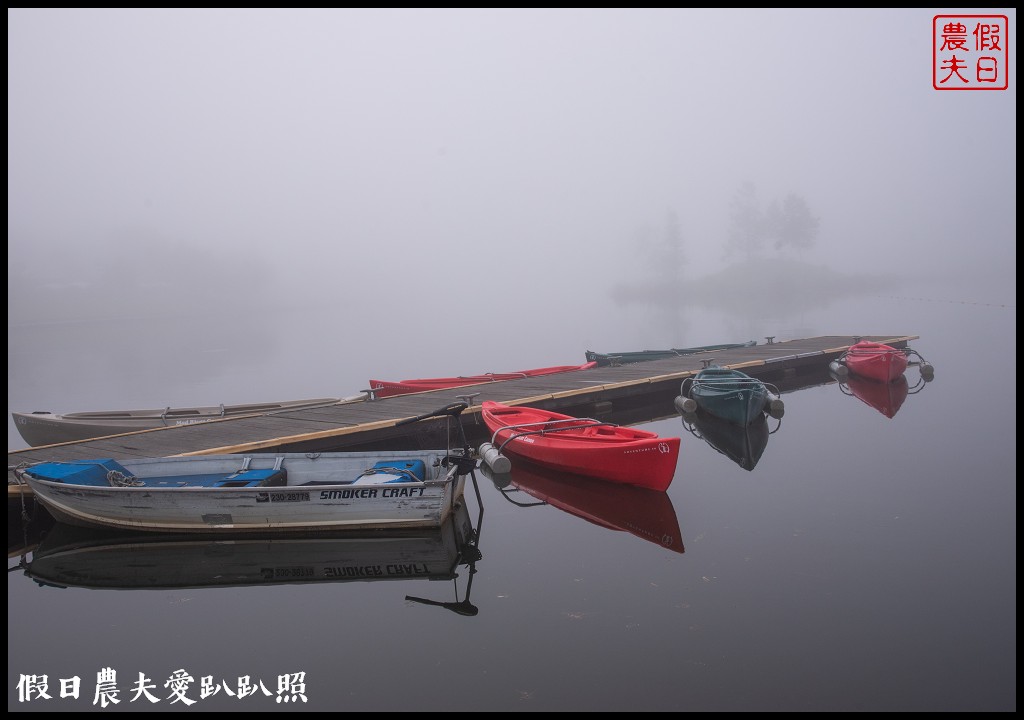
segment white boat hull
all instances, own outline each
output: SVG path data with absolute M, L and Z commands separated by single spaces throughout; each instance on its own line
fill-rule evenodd
M 13 412 L 12 416 L 16 427 L 27 444 L 33 447 L 84 440 L 146 430 L 196 424 L 230 418 L 269 414 L 355 402 L 366 399 L 366 393 L 342 398 L 317 398 L 279 402 L 155 409 L 119 410 L 57 414 L 50 412 Z
M 26 472 L 19 473 L 37 497 L 58 521 L 80 526 L 172 532 L 330 531 L 334 530 L 439 527 L 463 497 L 465 476 L 441 464 L 445 451 L 398 451 L 381 453 L 266 454 L 249 456 L 249 469 L 266 469 L 278 465 L 287 472 L 287 485 L 248 487 L 121 487 L 77 484 L 34 478 Z M 156 476 L 188 476 L 235 472 L 243 466 L 244 455 L 219 455 L 122 461 L 124 467 L 138 478 L 151 480 Z M 426 480 L 356 484 L 351 481 L 377 461 L 422 458 L 428 471 Z

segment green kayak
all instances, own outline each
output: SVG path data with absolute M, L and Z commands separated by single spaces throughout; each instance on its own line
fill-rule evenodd
M 748 426 L 760 415 L 767 411 L 771 397 L 768 389 L 763 382 L 738 370 L 716 366 L 710 366 L 700 371 L 694 377 L 683 380 L 681 387 L 681 396 L 691 398 L 699 408 L 710 414 L 739 426 Z

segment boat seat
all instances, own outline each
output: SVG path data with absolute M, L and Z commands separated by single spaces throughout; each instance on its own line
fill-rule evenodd
M 283 486 L 287 484 L 287 475 L 285 469 L 266 468 L 268 469 L 250 469 L 231 474 L 214 485 L 216 487 L 271 487 Z
M 287 475 L 283 467 L 284 457 L 276 457 L 273 468 L 254 469 L 250 467 L 252 460 L 252 456 L 246 456 L 243 460 L 241 469 L 214 483 L 213 487 L 256 487 L 283 486 L 287 484 Z

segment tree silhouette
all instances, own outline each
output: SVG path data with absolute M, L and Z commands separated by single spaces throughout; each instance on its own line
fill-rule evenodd
M 811 248 L 816 240 L 821 220 L 812 214 L 806 201 L 795 193 L 788 194 L 780 204 L 777 200 L 771 201 L 763 211 L 759 205 L 754 185 L 750 181 L 742 183 L 730 205 L 730 222 L 728 239 L 726 245 L 726 255 L 737 252 L 749 257 L 760 254 L 769 241 L 777 252 L 786 249 L 805 250 Z
M 776 219 L 772 228 L 775 248 L 779 250 L 789 247 L 799 250 L 811 248 L 815 242 L 820 224 L 820 219 L 813 216 L 805 200 L 796 194 L 790 193 L 784 200 L 781 211 Z
M 665 265 L 672 275 L 673 279 L 677 278 L 680 269 L 686 262 L 686 257 L 683 237 L 678 217 L 675 212 L 669 211 L 666 220 L 664 238 Z
M 726 247 L 726 254 L 737 252 L 747 256 L 759 254 L 764 244 L 764 216 L 758 205 L 756 189 L 752 182 L 743 182 L 730 204 L 730 222 Z

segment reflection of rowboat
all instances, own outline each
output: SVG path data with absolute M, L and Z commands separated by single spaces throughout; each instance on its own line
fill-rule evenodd
M 596 362 L 598 366 L 613 366 L 665 359 L 713 351 L 756 346 L 756 340 L 742 343 L 708 345 L 686 348 L 673 348 L 665 350 L 650 350 L 630 351 L 615 353 L 599 353 L 587 350 L 585 355 L 588 362 Z
M 486 465 L 481 467 L 507 499 L 519 506 L 549 504 L 601 527 L 629 533 L 637 537 L 678 553 L 685 552 L 676 512 L 667 493 L 630 485 L 618 484 L 549 469 L 527 461 L 516 462 L 509 474 L 490 473 Z M 520 490 L 539 501 L 528 503 L 516 502 L 510 495 L 513 490 Z
M 439 527 L 417 530 L 311 535 L 262 534 L 233 537 L 186 534 L 129 533 L 87 529 L 58 523 L 45 535 L 25 568 L 25 574 L 41 585 L 98 589 L 146 589 L 197 588 L 414 579 L 441 580 L 455 579 L 457 565 L 474 556 L 476 536 L 467 507 L 463 504 Z
M 750 424 L 742 426 L 727 421 L 699 409 L 694 413 L 684 413 L 682 417 L 683 425 L 693 435 L 703 440 L 714 449 L 727 457 L 745 470 L 752 471 L 760 459 L 768 443 L 769 435 L 777 431 L 781 425 L 776 426 L 774 430 L 769 430 L 767 416 L 763 413 L 758 414 Z
M 23 556 L 32 551 L 55 522 L 53 518 L 35 499 L 31 494 L 26 493 L 22 496 L 9 496 L 8 503 L 9 512 L 8 517 L 8 558 Z

